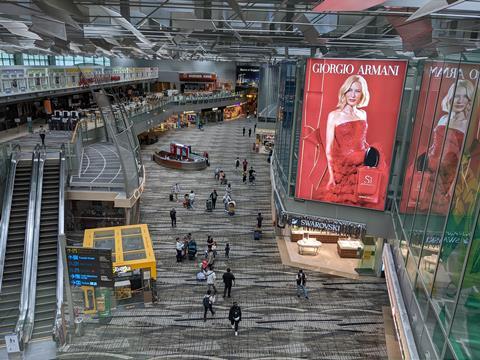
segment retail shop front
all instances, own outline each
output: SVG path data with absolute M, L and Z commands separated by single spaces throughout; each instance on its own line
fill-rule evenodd
M 296 262 L 304 263 L 308 265 L 318 266 L 324 269 L 328 269 L 334 274 L 337 270 L 340 276 L 344 271 L 353 274 L 374 274 L 380 263 L 383 244 L 383 239 L 367 235 L 367 229 L 365 224 L 358 223 L 344 220 L 285 212 L 281 216 L 285 226 L 283 230 L 284 238 L 288 242 L 287 247 L 292 254 Z

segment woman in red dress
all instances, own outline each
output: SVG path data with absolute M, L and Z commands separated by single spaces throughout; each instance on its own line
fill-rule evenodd
M 458 80 L 456 84 L 452 84 L 449 89 L 447 94 L 442 101 L 442 109 L 446 114 L 440 118 L 433 132 L 431 144 L 428 151 L 428 160 L 426 170 L 432 175 L 424 178 L 428 179 L 425 185 L 426 190 L 421 197 L 419 203 L 419 210 L 423 211 L 427 211 L 433 194 L 433 198 L 431 207 L 431 211 L 440 214 L 447 214 L 453 192 L 454 182 L 461 154 L 463 142 L 468 125 L 472 106 L 472 102 L 475 89 L 472 83 L 467 80 Z M 438 169 L 437 181 L 435 186 L 435 174 Z
M 362 199 L 358 192 L 359 170 L 364 164 L 366 153 L 369 148 L 366 138 L 368 126 L 366 112 L 360 109 L 368 105 L 370 97 L 367 81 L 361 76 L 353 74 L 344 82 L 339 91 L 337 108 L 329 113 L 327 121 L 325 151 L 327 162 L 327 172 L 328 180 L 313 197 L 318 200 L 353 205 L 363 205 L 371 201 Z M 318 188 L 321 181 L 316 184 Z

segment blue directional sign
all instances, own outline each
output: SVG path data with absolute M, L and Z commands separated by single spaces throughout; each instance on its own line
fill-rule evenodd
M 98 249 L 78 247 L 66 247 L 68 273 L 71 286 L 78 287 L 82 286 L 103 287 L 113 287 L 113 278 L 112 255 L 110 249 Z

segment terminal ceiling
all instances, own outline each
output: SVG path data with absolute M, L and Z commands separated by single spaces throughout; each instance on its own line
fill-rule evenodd
M 285 58 L 326 54 L 356 56 L 435 56 L 480 49 L 480 0 L 360 0 L 356 2 L 337 0 L 260 0 L 252 1 L 230 0 L 225 1 L 205 0 L 20 0 L 0 2 L 0 49 L 9 52 L 24 52 L 57 55 L 94 55 L 149 59 L 208 60 L 258 62 L 276 61 Z M 346 8 L 344 3 L 355 3 L 354 8 Z

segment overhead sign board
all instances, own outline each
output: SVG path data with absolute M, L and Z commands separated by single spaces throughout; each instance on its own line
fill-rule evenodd
M 85 286 L 100 287 L 113 287 L 113 278 L 112 255 L 110 249 L 100 249 L 77 247 L 66 247 L 67 257 L 67 264 L 70 284 L 75 287 Z

